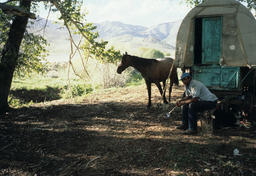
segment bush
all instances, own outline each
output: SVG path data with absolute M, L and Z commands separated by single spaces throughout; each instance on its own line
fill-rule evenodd
M 142 75 L 136 70 L 134 70 L 130 72 L 129 77 L 130 78 L 128 78 L 126 83 L 128 84 L 126 85 L 136 85 L 141 84 L 141 82 L 143 79 Z
M 164 58 L 164 53 L 161 52 L 161 51 L 154 49 L 149 49 L 145 50 L 145 51 L 142 55 L 142 57 L 147 58 Z
M 92 86 L 91 85 L 79 84 L 75 84 L 77 85 L 73 85 L 67 86 L 69 85 L 64 86 L 64 90 L 63 94 L 64 98 L 70 98 L 74 97 L 81 96 L 91 93 L 93 90 Z

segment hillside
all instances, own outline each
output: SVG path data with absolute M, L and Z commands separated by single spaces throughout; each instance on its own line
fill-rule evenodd
M 96 25 L 100 36 L 103 40 L 107 40 L 112 45 L 124 52 L 125 51 L 129 51 L 127 52 L 137 55 L 140 47 L 149 48 L 154 48 L 164 52 L 174 54 L 175 44 L 176 40 L 176 36 L 180 22 L 173 22 L 165 23 L 157 25 L 147 28 L 147 27 L 125 24 L 118 22 L 112 22 L 108 21 Z
M 138 54 L 140 48 L 152 48 L 157 49 L 163 52 L 170 53 L 174 55 L 175 44 L 177 32 L 181 21 L 173 22 L 169 22 L 153 26 L 148 28 L 148 27 L 126 24 L 120 22 L 114 21 L 106 21 L 101 23 L 95 24 L 97 27 L 96 31 L 99 33 L 100 39 L 104 40 L 109 41 L 109 45 L 113 46 L 123 52 L 127 51 L 132 54 Z M 31 26 L 30 31 L 42 34 L 45 32 L 44 35 L 50 44 L 49 48 L 50 54 L 48 58 L 51 61 L 67 61 L 69 56 L 70 48 L 69 36 L 65 28 L 60 24 L 55 23 L 51 21 L 48 21 L 45 31 L 42 30 L 45 24 L 45 19 L 39 19 Z

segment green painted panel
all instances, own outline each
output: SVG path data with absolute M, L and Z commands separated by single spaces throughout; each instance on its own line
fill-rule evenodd
M 218 64 L 221 56 L 221 50 L 222 30 L 222 18 L 220 17 L 212 17 L 208 18 L 203 18 L 202 23 L 202 64 Z
M 214 65 L 210 66 L 193 66 L 193 79 L 199 80 L 200 81 L 205 84 L 208 88 L 219 90 L 224 90 L 235 89 L 239 88 L 240 74 L 240 68 L 238 67 L 222 67 Z
M 193 79 L 199 80 L 200 81 L 206 85 L 208 87 L 212 88 L 216 88 L 220 87 L 221 77 L 220 78 L 221 72 L 220 66 L 194 66 L 193 69 Z
M 221 87 L 226 88 L 238 88 L 239 84 L 240 72 L 240 68 L 238 67 L 222 67 L 221 70 Z

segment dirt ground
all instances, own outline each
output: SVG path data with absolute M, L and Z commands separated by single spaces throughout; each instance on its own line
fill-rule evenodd
M 182 131 L 174 128 L 181 123 L 181 114 L 180 109 L 176 109 L 168 120 L 164 116 L 174 105 L 175 100 L 182 95 L 182 87 L 175 87 L 172 102 L 167 106 L 162 105 L 161 98 L 155 87 L 153 87 L 152 102 L 153 106 L 149 111 L 146 107 L 147 103 L 147 94 L 145 85 L 115 89 L 110 89 L 93 94 L 84 99 L 80 104 L 72 101 L 54 101 L 42 104 L 38 104 L 28 108 L 17 109 L 0 118 L 0 175 L 13 176 L 53 176 L 57 175 L 66 176 L 165 176 L 256 176 L 256 128 L 228 128 L 222 129 L 213 134 L 206 129 L 193 136 L 184 135 Z M 236 147 L 239 151 L 239 155 L 234 156 L 233 151 Z

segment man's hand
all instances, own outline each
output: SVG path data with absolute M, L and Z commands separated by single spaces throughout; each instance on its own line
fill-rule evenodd
M 197 97 L 194 98 L 190 97 L 186 97 L 181 100 L 179 100 L 176 102 L 176 106 L 180 107 L 181 106 L 187 104 L 189 104 L 193 102 L 196 102 L 200 99 Z
M 182 102 L 182 100 L 178 100 L 176 103 L 176 106 L 179 107 L 183 105 Z

